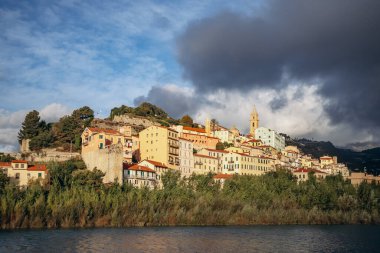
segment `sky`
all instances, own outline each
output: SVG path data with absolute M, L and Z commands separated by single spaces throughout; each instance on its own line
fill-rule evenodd
M 34 1 L 0 0 L 0 151 L 18 150 L 17 133 L 26 113 L 34 109 L 39 111 L 42 119 L 52 122 L 82 106 L 90 106 L 100 118 L 108 117 L 111 108 L 122 105 L 135 106 L 144 101 L 155 103 L 177 119 L 186 113 L 202 124 L 206 118 L 215 118 L 226 127 L 236 126 L 245 134 L 249 128 L 249 114 L 255 104 L 259 114 L 261 125 L 298 138 L 304 137 L 316 140 L 330 141 L 339 146 L 372 147 L 380 144 L 380 35 L 378 28 L 380 21 L 380 2 L 376 0 L 349 1 L 343 0 L 313 0 L 161 1 L 98 1 L 94 0 Z

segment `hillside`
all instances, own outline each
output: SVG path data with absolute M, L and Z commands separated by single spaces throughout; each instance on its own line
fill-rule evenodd
M 314 157 L 319 157 L 325 155 L 338 156 L 338 161 L 343 163 L 347 165 L 350 170 L 360 171 L 364 171 L 365 168 L 367 172 L 372 173 L 376 175 L 380 174 L 380 148 L 369 149 L 364 151 L 358 152 L 348 149 L 344 149 L 335 147 L 331 142 L 317 141 L 310 140 L 306 139 L 293 139 L 286 135 L 286 145 L 292 145 L 296 146 L 306 154 L 310 154 Z
M 350 170 L 360 171 L 364 171 L 365 168 L 367 172 L 372 173 L 376 175 L 380 174 L 380 148 L 368 149 L 360 152 L 349 149 L 338 148 L 328 141 L 317 141 L 305 139 L 294 139 L 284 134 L 283 135 L 286 139 L 286 145 L 293 145 L 298 147 L 303 153 L 312 155 L 313 157 L 318 158 L 325 155 L 336 156 L 338 157 L 338 161 L 347 165 Z M 110 113 L 109 119 L 114 119 L 119 116 L 134 117 L 139 117 L 148 120 L 152 124 L 159 124 L 164 126 L 168 126 L 171 124 L 181 124 L 181 120 L 177 120 L 172 118 L 162 109 L 150 103 L 145 102 L 134 108 L 123 105 L 122 106 L 113 108 Z

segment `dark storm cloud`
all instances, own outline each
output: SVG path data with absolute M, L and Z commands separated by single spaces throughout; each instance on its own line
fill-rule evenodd
M 148 102 L 156 105 L 160 107 L 166 111 L 171 117 L 178 118 L 182 117 L 185 114 L 193 115 L 199 110 L 202 105 L 213 105 L 217 107 L 223 107 L 223 105 L 217 104 L 208 100 L 201 95 L 192 96 L 187 89 L 180 90 L 176 88 L 161 87 L 153 86 L 146 96 L 141 96 L 134 99 L 135 106 L 137 106 L 143 102 Z
M 281 97 L 277 97 L 272 100 L 269 104 L 270 104 L 272 110 L 275 111 L 280 109 L 284 107 L 288 104 L 288 100 L 287 99 L 285 96 L 279 96 Z
M 319 92 L 328 102 L 324 106 L 333 123 L 349 123 L 356 127 L 363 126 L 377 128 L 380 122 L 380 61 L 380 1 L 376 0 L 349 1 L 345 0 L 286 0 L 267 1 L 267 6 L 256 16 L 243 16 L 235 13 L 225 12 L 210 18 L 199 21 L 190 25 L 178 40 L 178 59 L 184 70 L 184 77 L 192 81 L 198 92 L 211 92 L 217 89 L 233 89 L 245 91 L 257 88 L 275 88 L 280 90 L 293 81 L 321 84 Z M 284 101 L 273 99 L 271 108 L 276 109 L 284 105 Z

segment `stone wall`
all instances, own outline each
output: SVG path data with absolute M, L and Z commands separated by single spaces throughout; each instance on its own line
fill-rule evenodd
M 113 121 L 115 122 L 119 122 L 125 124 L 130 125 L 137 128 L 140 128 L 141 130 L 151 126 L 154 125 L 159 126 L 160 124 L 156 122 L 154 122 L 144 117 L 133 115 L 127 114 L 123 114 L 125 115 L 119 115 L 114 117 Z
M 99 149 L 82 153 L 82 158 L 86 165 L 88 169 L 92 170 L 95 168 L 105 173 L 103 180 L 104 183 L 113 183 L 116 179 L 119 184 L 123 184 L 123 153 L 121 145 L 111 145 L 109 148 Z
M 30 152 L 30 139 L 22 139 L 20 147 L 20 151 L 21 153 L 25 153 Z
M 58 151 L 54 148 L 46 148 L 38 152 L 34 152 L 24 153 L 23 155 L 25 156 L 25 160 L 32 162 L 44 162 L 57 161 L 61 162 L 62 161 L 66 161 L 72 159 L 79 159 L 80 157 L 80 153 L 76 152 L 70 152 Z
M 125 114 L 125 115 L 116 116 L 115 115 L 114 120 L 99 119 L 95 119 L 91 122 L 91 126 L 100 128 L 111 129 L 119 131 L 120 127 L 125 126 L 127 125 L 132 127 L 132 135 L 138 135 L 139 132 L 148 127 L 152 125 L 160 125 L 159 123 L 155 122 L 152 121 L 143 117 L 135 116 L 133 116 Z

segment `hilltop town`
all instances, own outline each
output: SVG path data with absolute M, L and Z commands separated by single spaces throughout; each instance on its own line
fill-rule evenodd
M 120 184 L 127 183 L 137 187 L 147 187 L 152 189 L 156 187 L 162 187 L 162 175 L 169 171 L 179 171 L 182 177 L 212 173 L 214 179 L 222 184 L 234 175 L 261 175 L 281 169 L 285 169 L 292 173 L 298 182 L 307 181 L 310 175 L 314 175 L 318 180 L 323 180 L 330 175 L 339 175 L 357 185 L 362 182 L 380 182 L 379 178 L 364 173 L 350 172 L 346 165 L 339 162 L 339 157 L 326 154 L 320 157 L 314 157 L 309 154 L 305 154 L 295 146 L 286 146 L 285 137 L 274 130 L 260 125 L 259 112 L 254 107 L 250 115 L 248 135 L 241 133 L 236 127 L 228 128 L 220 124 L 214 119 L 207 119 L 204 125 L 195 123 L 187 114 L 179 121 L 172 119 L 164 112 L 157 107 L 153 107 L 155 116 L 159 115 L 161 120 L 154 120 L 150 117 L 139 116 L 132 113 L 133 109 L 126 107 L 114 108 L 109 119 L 92 119 L 83 124 L 83 131 L 76 143 L 79 148 L 73 152 L 71 139 L 69 152 L 60 152 L 56 150 L 46 149 L 33 154 L 30 149 L 30 139 L 21 139 L 21 150 L 20 159 L 0 163 L 0 169 L 15 183 L 25 187 L 31 179 L 48 179 L 48 169 L 44 163 L 53 160 L 61 161 L 74 158 L 82 159 L 88 170 L 98 169 L 104 173 L 103 182 L 108 183 L 118 182 Z M 86 115 L 83 120 L 88 120 Z

